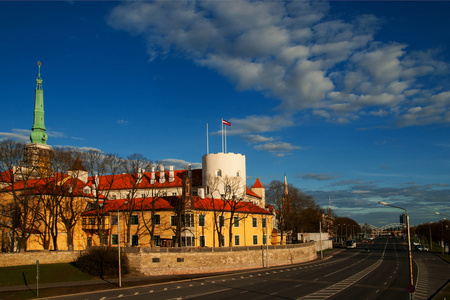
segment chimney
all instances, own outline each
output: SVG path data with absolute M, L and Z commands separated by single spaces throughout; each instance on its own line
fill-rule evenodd
M 173 182 L 175 180 L 174 175 L 174 168 L 173 166 L 169 166 L 169 182 Z
M 137 181 L 138 184 L 142 182 L 142 178 L 145 171 L 146 170 L 140 169 L 142 168 L 138 168 Z
M 156 167 L 152 166 L 151 171 L 151 175 L 150 184 L 154 184 L 155 182 L 155 168 Z
M 95 175 L 94 178 L 93 189 L 94 189 L 93 193 L 96 197 L 97 195 L 97 193 L 99 189 L 99 179 L 98 175 Z
M 188 177 L 191 178 L 192 178 L 192 175 L 191 164 L 189 164 L 187 165 L 188 171 Z
M 165 179 L 164 166 L 162 165 L 160 166 L 159 183 L 163 184 L 164 182 L 165 184 Z
M 201 199 L 205 199 L 205 192 L 204 188 L 198 188 L 198 195 Z

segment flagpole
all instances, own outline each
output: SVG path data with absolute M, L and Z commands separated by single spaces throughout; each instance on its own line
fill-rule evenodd
M 208 124 L 207 122 L 206 130 L 207 144 L 207 154 L 209 154 L 209 135 Z
M 226 134 L 227 130 L 225 126 L 225 153 L 227 153 L 227 138 Z
M 224 142 L 223 127 L 223 118 L 222 120 L 222 153 L 224 153 Z

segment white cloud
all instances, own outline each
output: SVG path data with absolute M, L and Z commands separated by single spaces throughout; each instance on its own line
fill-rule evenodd
M 29 135 L 24 135 L 20 133 L 1 132 L 0 132 L 0 141 L 9 139 L 16 140 L 22 142 L 26 142 L 30 140 Z
M 227 128 L 227 135 L 246 135 L 254 133 L 258 133 L 271 132 L 278 131 L 285 128 L 292 127 L 294 124 L 292 117 L 288 116 L 281 115 L 269 116 L 262 116 L 252 115 L 242 119 L 231 118 L 229 121 L 232 123 L 232 126 Z M 212 134 L 221 134 L 221 130 Z
M 251 143 L 260 143 L 271 142 L 275 140 L 274 138 L 270 137 L 266 137 L 259 135 L 243 135 L 242 138 L 248 142 Z
M 297 149 L 301 149 L 301 147 L 292 145 L 292 144 L 284 142 L 275 142 L 271 143 L 268 143 L 260 145 L 256 145 L 254 148 L 258 150 L 265 151 L 281 153 L 284 153 L 292 151 Z
M 178 159 L 168 159 L 170 158 L 161 160 L 162 161 L 160 162 L 166 166 L 174 166 L 175 169 L 186 169 L 188 165 L 191 165 L 191 168 L 194 169 L 198 169 L 202 168 L 202 164 L 200 163 L 191 163 L 184 160 Z
M 380 23 L 376 16 L 370 15 L 356 16 L 349 22 L 330 16 L 328 3 L 320 1 L 269 2 L 237 0 L 232 5 L 227 1 L 181 1 L 128 2 L 115 7 L 108 16 L 108 23 L 114 28 L 143 36 L 146 40 L 151 60 L 174 53 L 183 55 L 197 64 L 210 68 L 227 77 L 241 89 L 256 90 L 280 100 L 279 108 L 292 114 L 302 109 L 310 109 L 330 122 L 343 123 L 351 122 L 360 116 L 375 115 L 381 117 L 396 117 L 401 126 L 423 125 L 438 122 L 450 122 L 449 104 L 442 105 L 438 93 L 449 93 L 438 89 L 427 77 L 427 84 L 422 85 L 417 82 L 424 76 L 434 76 L 443 74 L 448 71 L 448 64 L 434 59 L 435 51 L 409 51 L 408 45 L 395 42 L 384 43 L 373 38 Z M 430 102 L 421 114 L 408 111 L 412 103 L 425 96 Z M 239 134 L 265 132 L 270 130 L 252 128 L 251 125 L 231 130 L 231 134 Z

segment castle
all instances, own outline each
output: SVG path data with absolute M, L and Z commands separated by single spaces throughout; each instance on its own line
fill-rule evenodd
M 265 189 L 258 178 L 251 188 L 246 187 L 246 164 L 244 155 L 235 153 L 209 153 L 203 156 L 201 169 L 176 170 L 172 167 L 149 165 L 149 169 L 136 168 L 127 173 L 99 174 L 85 168 L 82 157 L 78 157 L 68 167 L 57 169 L 51 163 L 59 150 L 47 145 L 47 136 L 44 121 L 43 89 L 39 63 L 39 74 L 36 80 L 34 121 L 30 138 L 31 142 L 25 146 L 23 163 L 12 166 L 0 173 L 0 218 L 2 251 L 19 251 L 44 249 L 57 250 L 81 250 L 97 245 L 140 247 L 206 247 L 266 245 L 279 243 L 273 207 L 269 210 L 265 202 Z

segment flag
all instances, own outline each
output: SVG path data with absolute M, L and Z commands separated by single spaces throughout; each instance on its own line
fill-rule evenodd
M 222 119 L 222 124 L 229 126 L 231 126 L 231 122 L 225 121 L 227 120 Z

